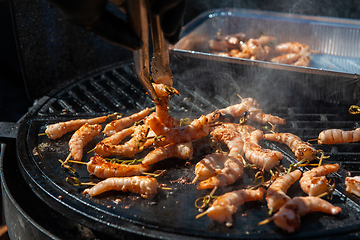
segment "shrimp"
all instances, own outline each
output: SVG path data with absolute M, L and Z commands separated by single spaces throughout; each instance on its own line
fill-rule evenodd
M 142 162 L 142 164 L 147 166 L 151 164 L 154 164 L 165 159 L 176 157 L 182 159 L 192 159 L 193 151 L 192 143 L 190 142 L 186 142 L 188 143 L 169 144 L 165 146 L 159 147 L 153 150 L 146 155 Z
M 284 42 L 286 43 L 281 43 L 275 46 L 274 49 L 276 52 L 281 53 L 299 53 L 305 49 L 309 49 L 309 46 L 304 44 L 302 44 L 298 42 Z
M 204 116 L 200 117 L 199 119 L 195 119 L 190 125 L 171 128 L 166 127 L 154 114 L 147 119 L 147 123 L 156 135 L 161 135 L 165 136 L 167 142 L 172 143 L 181 143 L 188 142 L 207 136 L 209 133 L 209 124 L 208 119 Z
M 243 148 L 244 144 L 244 140 L 249 134 L 255 130 L 255 128 L 251 126 L 247 125 L 243 125 L 230 123 L 225 123 L 223 124 L 215 127 L 211 132 L 212 137 L 218 141 L 223 142 L 226 144 L 229 149 L 229 155 L 234 157 L 236 158 L 240 158 L 240 160 L 243 160 L 242 157 L 244 154 Z
M 215 163 L 221 158 L 223 158 L 223 154 L 215 153 L 212 154 L 207 155 L 195 165 L 195 173 L 197 177 L 197 179 L 202 180 L 200 181 L 205 180 L 211 177 L 216 175 L 217 171 L 221 170 L 221 169 L 223 166 L 224 162 L 222 162 L 222 166 L 221 167 Z
M 270 114 L 266 114 L 259 109 L 258 106 L 259 106 L 256 100 L 252 98 L 246 98 L 241 101 L 247 106 L 247 111 L 249 114 L 248 118 L 262 124 L 268 124 L 269 122 L 273 124 L 285 125 L 286 124 L 286 120 L 277 116 L 274 116 Z
M 195 172 L 201 181 L 197 188 L 198 190 L 212 188 L 216 186 L 223 187 L 234 183 L 238 178 L 242 177 L 243 173 L 243 164 L 237 158 L 221 153 L 214 153 L 207 156 L 195 165 Z
M 237 207 L 247 202 L 254 201 L 262 201 L 265 191 L 263 188 L 258 188 L 257 190 L 243 189 L 230 192 L 224 194 L 219 197 L 213 202 L 212 206 L 205 211 L 208 216 L 212 219 L 220 223 L 225 222 L 227 227 L 231 227 L 233 222 L 232 215 L 237 211 Z
M 250 39 L 246 42 L 241 44 L 241 48 L 242 52 L 250 54 L 253 58 L 251 59 L 258 60 L 265 60 L 269 53 L 269 48 L 265 46 L 263 45 L 265 45 L 274 39 L 275 39 L 275 37 L 269 36 L 261 36 L 260 38 L 256 39 Z
M 239 51 L 238 49 L 233 49 L 226 53 L 222 53 L 219 55 L 227 56 L 225 55 L 232 57 L 241 58 L 250 59 L 251 56 L 250 53 L 246 52 Z
M 99 155 L 94 155 L 96 156 L 91 157 L 89 162 L 87 164 L 87 169 L 89 173 L 96 176 L 97 177 L 102 178 L 117 177 L 121 177 L 134 176 L 139 175 L 149 170 L 150 167 L 143 164 L 130 165 L 126 164 L 113 163 L 109 162 L 104 159 Z
M 170 95 L 177 94 L 178 96 L 179 92 L 179 91 L 174 88 L 171 87 L 163 84 L 153 84 L 155 90 L 159 98 L 159 102 L 156 105 L 156 115 L 160 122 L 161 122 L 167 127 L 175 127 L 179 126 L 179 121 L 175 118 L 171 117 L 168 111 L 168 104 L 170 100 Z
M 228 114 L 235 118 L 239 118 L 242 117 L 247 110 L 246 105 L 242 103 L 238 104 L 237 104 L 229 106 L 223 109 L 217 110 L 211 113 L 206 115 L 206 117 L 210 123 L 211 122 L 220 119 L 221 116 L 227 114 Z
M 101 130 L 101 126 L 98 124 L 91 125 L 87 123 L 86 123 L 76 131 L 71 138 L 69 142 L 69 146 L 71 154 L 74 160 L 78 161 L 82 161 L 81 160 L 83 156 L 83 149 L 87 143 L 89 143 L 93 138 L 99 134 Z
M 328 187 L 327 182 L 328 184 L 328 182 L 325 176 L 330 173 L 332 173 L 338 171 L 340 167 L 338 164 L 327 164 L 312 169 L 309 171 L 304 172 L 302 177 L 300 180 L 300 186 L 302 190 L 310 196 L 317 196 L 327 191 Z
M 85 189 L 82 194 L 88 194 L 91 196 L 95 196 L 105 192 L 113 190 L 118 191 L 138 193 L 144 198 L 152 198 L 158 193 L 158 189 L 159 185 L 156 178 L 147 176 L 135 176 L 131 177 L 116 177 L 108 178 L 98 183 L 90 189 Z
M 356 176 L 354 177 L 346 177 L 345 179 L 346 191 L 350 193 L 354 194 L 359 197 L 360 197 L 360 176 Z
M 53 140 L 57 139 L 61 137 L 66 133 L 74 131 L 78 129 L 86 123 L 90 124 L 90 125 L 103 122 L 106 121 L 109 116 L 103 116 L 101 117 L 89 119 L 81 119 L 73 120 L 65 122 L 61 122 L 47 126 L 46 130 L 45 132 L 48 137 Z
M 236 104 L 225 108 L 223 109 L 217 110 L 205 116 L 207 117 L 209 121 L 213 121 L 218 119 L 223 114 L 228 114 L 234 117 L 234 118 L 238 118 L 243 117 L 245 112 L 249 113 L 248 118 L 262 124 L 268 124 L 268 123 L 284 125 L 286 124 L 286 120 L 279 117 L 268 114 L 263 113 L 261 109 L 258 108 L 258 104 L 256 100 L 252 98 L 244 98 L 240 104 Z
M 145 125 L 136 126 L 136 127 L 133 134 L 131 139 L 123 144 L 122 145 L 104 144 L 101 145 L 101 151 L 102 153 L 106 152 L 107 154 L 105 155 L 116 155 L 126 157 L 132 157 L 136 154 L 142 151 L 153 143 L 154 143 L 154 139 L 148 139 L 147 140 L 146 135 L 148 132 L 148 126 L 144 124 Z
M 295 170 L 295 171 L 288 173 L 277 178 L 270 186 L 267 190 L 266 195 L 266 199 L 268 208 L 274 212 L 275 212 L 288 201 L 292 198 L 286 195 L 286 193 L 288 189 L 293 183 L 299 179 L 301 175 L 301 171 L 299 170 Z
M 296 61 L 291 65 L 298 66 L 309 67 L 310 65 L 311 58 L 308 56 L 302 56 Z
M 289 146 L 292 151 L 294 152 L 296 157 L 299 161 L 306 158 L 307 160 L 311 161 L 316 158 L 317 152 L 317 151 L 310 143 L 302 141 L 299 137 L 293 134 L 289 133 L 275 133 L 273 134 L 265 134 L 264 137 L 266 139 L 272 141 L 280 142 L 285 144 Z
M 307 45 L 296 42 L 286 42 L 288 43 L 283 43 L 278 45 L 274 48 L 276 52 L 281 53 L 287 53 L 273 58 L 269 61 L 276 63 L 291 64 L 297 66 L 309 66 L 310 62 L 310 55 L 312 51 L 311 51 L 309 46 Z
M 214 39 L 209 40 L 209 46 L 210 50 L 215 51 L 226 51 L 234 49 L 239 47 L 239 44 L 242 42 L 247 41 L 247 39 L 244 33 L 239 33 L 230 35 L 225 36 L 221 35 L 216 35 Z
M 210 133 L 213 138 L 220 142 L 224 142 L 230 150 L 229 155 L 230 156 L 232 156 L 236 158 L 242 153 L 242 150 L 244 142 L 239 132 L 235 129 L 233 125 L 229 124 L 223 124 L 221 125 L 216 127 Z
M 336 144 L 343 143 L 356 142 L 360 141 L 360 128 L 356 128 L 355 130 L 349 131 L 344 131 L 340 129 L 331 129 L 325 130 L 320 133 L 318 137 L 318 143 L 321 144 Z
M 104 150 L 104 146 L 116 145 L 118 144 L 125 138 L 131 134 L 134 133 L 135 129 L 134 127 L 129 127 L 131 128 L 127 128 L 115 133 L 109 137 L 104 139 L 100 142 L 98 143 L 94 149 L 94 151 L 98 154 L 103 155 L 101 156 L 106 157 L 111 156 L 111 153 L 107 152 Z
M 134 123 L 139 121 L 145 117 L 150 113 L 150 109 L 148 108 L 145 109 L 128 117 L 118 119 L 111 122 L 106 125 L 103 131 L 104 134 L 108 136 L 110 136 L 116 133 L 117 132 L 129 127 L 133 125 Z
M 245 156 L 251 163 L 259 165 L 262 168 L 266 171 L 270 170 L 271 169 L 275 166 L 279 164 L 279 159 L 280 161 L 283 157 L 280 152 L 262 148 L 258 143 L 259 140 L 263 138 L 263 133 L 262 131 L 257 129 L 249 134 L 249 136 L 245 138 L 244 143 L 243 149 Z
M 297 231 L 301 225 L 300 217 L 312 212 L 316 211 L 325 213 L 335 215 L 339 214 L 341 212 L 341 208 L 335 206 L 323 199 L 316 197 L 295 197 L 289 201 L 283 206 L 279 210 L 273 217 L 274 221 L 277 226 L 290 233 Z
M 232 124 L 235 129 L 239 132 L 244 140 L 248 137 L 249 137 L 252 132 L 256 130 L 256 128 L 252 126 L 243 124 Z M 226 125 L 228 128 L 230 124 L 231 126 L 231 123 L 226 123 Z
M 299 53 L 289 53 L 281 55 L 270 59 L 271 62 L 275 63 L 288 64 L 292 64 L 296 62 L 301 56 Z

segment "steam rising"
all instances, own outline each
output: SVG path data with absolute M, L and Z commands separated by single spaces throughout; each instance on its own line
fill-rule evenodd
M 204 16 L 204 21 L 190 23 L 190 29 L 174 48 L 186 50 L 181 52 L 172 51 L 171 68 L 174 75 L 174 85 L 187 100 L 184 107 L 189 110 L 189 114 L 198 115 L 241 102 L 239 95 L 244 98 L 251 97 L 256 99 L 264 111 L 276 114 L 290 107 L 317 107 L 319 103 L 352 104 L 359 102 L 359 80 L 354 77 L 354 69 L 348 69 L 349 65 L 360 66 L 352 59 L 359 58 L 351 55 L 360 53 L 360 51 L 352 51 L 347 49 L 357 49 L 355 44 L 346 39 L 358 39 L 360 31 L 350 31 L 346 28 L 331 28 L 327 26 L 314 23 L 310 24 L 302 19 L 291 18 L 291 20 L 278 19 L 270 14 L 248 16 L 254 13 L 244 10 L 239 10 L 240 14 L 236 14 L 236 9 L 234 14 L 212 17 Z M 319 51 L 319 57 L 314 54 L 311 64 L 319 69 L 311 68 L 293 67 L 265 62 L 237 59 L 209 54 L 208 41 L 214 37 L 219 31 L 225 35 L 243 32 L 250 37 L 256 38 L 261 35 L 275 36 L 279 42 L 297 41 L 309 45 L 311 49 Z M 287 12 L 308 13 L 314 4 L 310 1 L 283 1 L 282 11 L 285 7 Z M 330 59 L 337 54 L 346 54 L 346 59 L 354 64 L 345 64 L 338 69 L 334 69 L 329 65 L 330 61 L 324 62 L 324 58 Z M 217 7 L 240 7 L 242 1 L 221 1 Z M 203 106 L 200 110 L 197 106 Z M 328 71 L 323 70 L 327 67 Z
M 176 56 L 172 58 L 172 64 L 171 68 L 174 74 L 174 87 L 178 89 L 181 94 L 178 98 L 183 100 L 189 115 L 201 115 L 234 104 L 241 103 L 240 95 L 242 98 L 251 97 L 256 99 L 264 111 L 277 115 L 283 111 L 288 111 L 288 108 L 295 107 L 303 108 L 310 107 L 320 107 L 319 103 L 350 103 L 356 101 L 356 92 L 358 88 L 358 81 L 355 79 L 340 79 L 337 77 L 325 76 L 273 69 L 265 67 L 257 66 L 256 62 L 252 65 L 216 61 L 210 56 L 206 59 L 188 58 L 181 56 Z

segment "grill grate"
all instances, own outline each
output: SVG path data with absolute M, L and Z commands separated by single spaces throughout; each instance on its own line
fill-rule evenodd
M 250 204 L 249 210 L 245 209 L 247 217 L 235 217 L 234 226 L 246 226 L 247 234 L 243 232 L 244 228 L 228 228 L 222 225 L 203 231 L 208 225 L 210 220 L 206 218 L 195 222 L 193 202 L 188 199 L 190 195 L 195 199 L 205 194 L 187 185 L 172 185 L 177 190 L 171 193 L 161 192 L 153 202 L 141 201 L 134 201 L 121 195 L 107 195 L 100 199 L 90 199 L 81 194 L 82 190 L 65 182 L 68 173 L 59 167 L 57 159 L 65 159 L 68 153 L 68 141 L 72 135 L 68 134 L 58 141 L 51 141 L 45 136 L 37 138 L 37 134 L 43 132 L 47 124 L 60 121 L 102 115 L 114 112 L 120 112 L 126 115 L 137 112 L 146 107 L 153 107 L 154 104 L 148 95 L 144 93 L 132 70 L 131 63 L 112 66 L 90 74 L 59 90 L 49 94 L 51 97 L 34 116 L 28 116 L 28 129 L 22 129 L 18 132 L 27 136 L 18 136 L 27 140 L 26 144 L 18 145 L 21 164 L 28 171 L 29 179 L 40 186 L 40 196 L 45 189 L 54 197 L 69 193 L 70 199 L 63 197 L 62 201 L 68 201 L 77 206 L 79 211 L 74 212 L 56 201 L 52 202 L 59 210 L 78 218 L 78 213 L 93 214 L 97 220 L 99 210 L 107 225 L 114 227 L 106 230 L 116 231 L 117 227 L 124 223 L 128 229 L 137 228 L 137 224 L 169 233 L 182 234 L 185 227 L 188 236 L 197 236 L 200 230 L 202 237 L 224 237 L 223 233 L 232 233 L 232 238 L 240 238 L 252 234 L 255 238 L 265 234 L 281 238 L 281 234 L 276 233 L 273 226 L 258 227 L 257 223 L 265 218 L 266 207 Z M 243 80 L 245 73 L 238 77 L 239 71 L 227 71 L 223 65 L 222 70 L 202 68 L 191 69 L 195 65 L 190 61 L 183 65 L 173 64 L 172 69 L 175 77 L 173 86 L 180 91 L 180 95 L 171 97 L 170 110 L 172 115 L 179 118 L 188 117 L 193 118 L 241 101 L 237 95 L 256 98 L 265 112 L 287 119 L 287 125 L 279 127 L 279 132 L 289 132 L 297 135 L 304 140 L 315 139 L 321 130 L 333 127 L 349 130 L 359 126 L 359 117 L 348 113 L 349 102 L 335 102 L 324 100 L 305 98 L 300 93 L 303 89 L 291 88 L 287 78 L 272 82 L 271 95 L 267 84 L 257 86 L 258 92 L 248 93 L 251 86 L 259 83 Z M 359 228 L 354 222 L 360 209 L 360 199 L 345 192 L 344 179 L 348 174 L 355 175 L 360 174 L 360 152 L 359 143 L 355 143 L 325 146 L 314 144 L 317 149 L 321 148 L 331 159 L 325 159 L 324 163 L 339 162 L 344 168 L 336 174 L 330 174 L 335 180 L 337 189 L 333 200 L 344 208 L 344 219 L 339 219 L 320 214 L 315 214 L 317 221 L 304 220 L 305 231 L 300 232 L 295 236 L 301 239 L 308 236 L 325 237 L 333 232 L 354 231 Z M 184 163 L 162 161 L 154 168 L 167 169 L 166 180 L 173 180 L 182 177 L 194 178 L 193 173 Z M 287 167 L 291 163 L 296 161 L 292 152 L 284 145 L 264 140 L 260 143 L 269 148 L 281 151 L 284 155 L 283 165 Z M 253 172 L 246 171 L 243 179 L 234 187 L 243 187 L 253 183 Z M 79 166 L 77 170 L 81 182 L 92 181 L 86 169 Z M 30 154 L 35 149 L 41 152 L 41 157 Z M 154 218 L 150 217 L 160 211 L 167 213 Z M 116 197 L 123 199 L 120 207 L 115 201 Z M 289 192 L 294 195 L 301 195 L 298 185 L 296 192 Z M 233 185 L 218 192 L 232 190 Z M 121 208 L 130 204 L 131 211 Z M 36 177 L 40 174 L 46 175 L 44 179 Z M 172 198 L 182 204 L 173 204 Z M 119 217 L 130 220 L 125 223 Z M 87 146 L 86 151 L 90 150 L 92 146 Z M 283 94 L 284 89 L 291 91 Z M 225 81 L 213 81 L 218 78 Z M 205 66 L 198 62 L 198 66 Z
M 144 108 L 155 106 L 150 97 L 145 94 L 132 69 L 132 64 L 128 63 L 117 67 L 108 69 L 90 77 L 86 77 L 78 82 L 63 89 L 47 104 L 40 109 L 39 115 L 46 118 L 59 115 L 70 117 L 74 115 L 101 115 L 112 112 L 120 112 L 124 114 L 128 114 L 139 111 Z M 338 128 L 345 130 L 351 130 L 360 127 L 359 116 L 351 115 L 347 112 L 349 106 L 345 104 L 329 103 L 325 101 L 316 101 L 311 103 L 312 107 L 290 107 L 278 106 L 274 109 L 264 109 L 266 111 L 284 118 L 288 121 L 287 125 L 281 128 L 281 132 L 290 132 L 297 135 L 306 141 L 312 139 L 316 139 L 321 131 L 325 129 Z M 231 99 L 227 96 L 219 95 L 215 95 L 211 98 L 208 97 L 208 93 L 200 91 L 189 86 L 189 80 L 175 79 L 175 86 L 180 92 L 178 96 L 173 96 L 169 106 L 172 114 L 184 117 L 197 117 L 203 114 L 207 114 L 211 111 L 231 105 Z M 360 156 L 360 152 L 359 143 L 352 143 L 336 145 L 319 145 L 315 142 L 311 142 L 317 149 L 321 149 L 335 161 L 342 163 L 346 170 L 350 171 L 351 175 L 359 174 Z
M 45 105 L 39 110 L 39 115 L 46 117 L 61 115 L 74 115 L 72 114 L 91 115 L 102 114 L 117 111 L 125 113 L 129 110 L 134 111 L 138 111 L 147 106 L 153 105 L 150 98 L 145 95 L 131 68 L 131 63 L 114 69 L 107 69 L 93 76 L 82 79 L 76 84 L 72 84 L 56 94 L 56 98 L 51 101 L 50 104 Z

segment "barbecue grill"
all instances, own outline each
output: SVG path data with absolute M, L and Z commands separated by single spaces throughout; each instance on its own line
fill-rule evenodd
M 36 23 L 51 24 L 44 19 L 56 16 L 59 32 L 67 36 L 74 33 L 79 40 L 76 48 L 50 31 L 46 32 L 49 38 L 45 40 L 28 32 L 18 36 L 20 54 L 24 56 L 22 64 L 30 95 L 37 102 L 18 123 L 2 124 L 2 136 L 6 138 L 6 147 L 2 144 L 2 169 L 1 173 L 4 209 L 10 237 L 14 238 L 24 236 L 33 239 L 57 238 L 94 239 L 162 238 L 167 239 L 213 239 L 217 238 L 248 239 L 320 238 L 329 239 L 341 236 L 359 237 L 360 198 L 345 192 L 344 179 L 348 174 L 359 175 L 360 143 L 352 143 L 326 146 L 314 144 L 317 149 L 321 149 L 331 158 L 323 159 L 325 163 L 338 162 L 343 168 L 331 176 L 336 184 L 332 203 L 342 208 L 342 213 L 335 217 L 315 212 L 302 218 L 302 227 L 300 232 L 288 235 L 271 223 L 263 226 L 256 225 L 267 217 L 267 205 L 256 203 L 246 203 L 234 216 L 234 226 L 230 229 L 207 218 L 194 219 L 198 213 L 193 201 L 209 192 L 196 190 L 194 185 L 171 182 L 182 177 L 192 179 L 194 164 L 187 165 L 183 160 L 173 159 L 156 164 L 152 169 L 167 169 L 167 173 L 158 180 L 171 186 L 172 191 L 161 191 L 154 199 L 145 200 L 131 194 L 111 193 L 92 198 L 81 194 L 84 188 L 71 185 L 65 179 L 72 174 L 60 167 L 58 159 L 65 159 L 69 152 L 67 144 L 72 134 L 66 134 L 63 138 L 54 141 L 38 134 L 44 132 L 47 124 L 74 119 L 94 117 L 116 112 L 128 115 L 155 104 L 143 90 L 134 73 L 130 53 L 107 44 L 76 27 L 69 25 L 44 1 L 30 3 L 27 7 L 38 14 L 45 11 L 45 18 L 33 17 Z M 249 64 L 221 61 L 213 57 L 201 58 L 187 54 L 172 52 L 170 61 L 174 77 L 174 87 L 180 91 L 180 95 L 173 96 L 169 106 L 171 114 L 179 118 L 195 118 L 212 111 L 240 102 L 238 95 L 257 99 L 263 111 L 286 119 L 288 123 L 278 128 L 279 132 L 291 132 L 306 140 L 317 138 L 318 132 L 330 128 L 349 130 L 359 127 L 359 115 L 349 115 L 348 110 L 350 105 L 359 104 L 360 86 L 358 78 L 283 69 L 269 68 L 258 63 Z M 45 59 L 29 54 L 31 49 L 27 43 L 34 41 L 38 43 L 51 39 L 57 41 L 56 45 L 47 44 L 47 49 L 59 58 L 46 54 Z M 260 145 L 283 152 L 282 165 L 287 166 L 297 161 L 292 152 L 284 145 L 263 140 Z M 218 194 L 252 184 L 255 171 L 245 171 L 244 178 L 232 186 L 218 190 Z M 16 13 L 23 7 L 19 1 L 13 1 L 15 24 L 25 32 L 28 21 Z M 203 141 L 196 141 L 193 162 L 197 161 L 212 149 L 203 146 Z M 89 176 L 84 166 L 76 165 L 77 177 L 83 182 L 96 180 Z M 55 88 L 48 85 L 38 80 L 47 77 L 53 72 L 54 79 L 58 79 Z M 297 184 L 288 190 L 289 195 L 304 195 Z M 86 68 L 70 64 L 90 58 Z M 80 44 L 85 39 L 92 44 L 88 53 Z M 85 150 L 90 150 L 96 139 Z M 66 51 L 53 47 L 62 46 Z M 45 65 L 47 71 L 39 71 Z M 91 155 L 87 155 L 83 161 L 87 161 Z M 36 61 L 43 63 L 41 68 Z

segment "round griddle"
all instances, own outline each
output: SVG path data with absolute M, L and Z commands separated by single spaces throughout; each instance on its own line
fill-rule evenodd
M 250 202 L 238 207 L 238 211 L 233 216 L 234 222 L 232 228 L 216 222 L 206 216 L 196 219 L 196 215 L 200 213 L 194 204 L 196 199 L 209 194 L 210 190 L 197 190 L 195 185 L 173 181 L 183 178 L 191 180 L 195 177 L 194 170 L 195 163 L 213 150 L 207 145 L 207 138 L 194 142 L 194 158 L 189 165 L 184 160 L 170 159 L 155 164 L 149 171 L 167 169 L 166 173 L 157 180 L 173 190 L 160 190 L 158 195 L 151 199 L 144 199 L 136 194 L 111 191 L 95 197 L 82 194 L 86 186 L 74 186 L 66 181 L 67 177 L 75 175 L 60 166 L 59 159 L 65 160 L 69 153 L 68 142 L 72 133 L 68 133 L 58 140 L 52 140 L 38 134 L 44 133 L 47 125 L 58 122 L 100 116 L 119 111 L 126 116 L 155 105 L 141 87 L 133 73 L 131 63 L 126 62 L 96 70 L 81 78 L 74 80 L 70 85 L 62 86 L 39 100 L 22 120 L 18 131 L 17 146 L 18 161 L 23 175 L 31 188 L 46 204 L 71 220 L 116 238 L 121 231 L 139 236 L 169 239 L 210 239 L 219 238 L 242 239 L 274 239 L 334 238 L 357 231 L 359 227 L 360 208 L 359 199 L 345 192 L 344 180 L 348 169 L 329 175 L 335 180 L 337 188 L 330 202 L 342 208 L 342 212 L 335 217 L 321 213 L 311 213 L 301 218 L 302 226 L 299 232 L 289 235 L 272 223 L 258 227 L 259 222 L 269 217 L 265 199 L 261 202 Z M 190 69 L 191 62 L 184 62 L 184 66 L 174 66 L 174 87 L 180 91 L 180 95 L 172 98 L 170 105 L 171 114 L 179 118 L 187 117 L 194 118 L 214 110 L 240 102 L 236 95 L 257 98 L 260 105 L 265 102 L 263 110 L 287 119 L 289 124 L 280 128 L 279 132 L 292 132 L 305 139 L 315 138 L 321 128 L 335 124 L 335 120 L 320 124 L 318 120 L 314 120 L 317 113 L 323 117 L 337 115 L 336 124 L 345 124 L 349 128 L 353 128 L 357 120 L 338 112 L 341 105 L 318 101 L 300 106 L 290 101 L 282 105 L 275 101 L 260 101 L 267 89 L 260 90 L 254 95 L 247 94 L 247 86 L 255 83 L 243 82 L 243 78 L 235 78 L 237 72 L 233 70 L 233 76 L 225 72 L 215 72 L 206 67 L 199 69 Z M 359 155 L 359 144 L 346 144 L 347 154 L 337 154 L 333 147 L 326 147 L 325 152 L 331 154 L 332 158 L 323 160 L 327 163 L 344 160 L 343 166 L 351 157 Z M 257 171 L 252 169 L 245 169 L 243 178 L 230 186 L 219 189 L 215 192 L 217 196 L 229 191 L 247 187 L 253 184 L 254 176 Z M 285 166 L 296 161 L 291 151 L 284 145 L 265 141 L 261 141 L 262 146 L 282 151 L 284 158 L 281 163 Z M 82 182 L 101 181 L 88 173 L 85 165 L 71 164 L 76 170 L 76 177 Z M 83 162 L 87 162 L 94 153 L 88 153 L 103 136 L 98 136 L 85 147 Z M 288 191 L 289 196 L 304 196 L 297 182 Z M 286 91 L 295 90 L 279 80 L 273 82 L 275 87 L 285 86 Z M 231 84 L 216 82 L 220 78 Z M 301 124 L 313 126 L 306 130 Z M 185 75 L 183 67 L 189 68 Z M 315 113 L 319 109 L 324 112 Z

